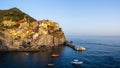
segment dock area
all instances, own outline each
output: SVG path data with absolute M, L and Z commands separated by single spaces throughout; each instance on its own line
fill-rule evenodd
M 85 47 L 81 46 L 74 45 L 72 42 L 68 41 L 67 42 L 66 40 L 65 45 L 77 51 L 85 51 L 87 49 Z

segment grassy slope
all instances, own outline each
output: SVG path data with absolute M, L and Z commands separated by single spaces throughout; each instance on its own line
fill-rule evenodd
M 30 22 L 35 21 L 36 21 L 36 20 L 28 15 L 17 8 L 12 8 L 8 10 L 0 10 L 0 22 L 4 21 L 5 20 L 10 20 L 10 19 L 14 21 L 17 21 L 23 19 L 26 14 L 27 16 L 27 17 Z

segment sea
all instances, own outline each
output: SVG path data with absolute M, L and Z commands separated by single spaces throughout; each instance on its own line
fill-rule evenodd
M 54 50 L 43 52 L 0 52 L 0 68 L 120 68 L 120 36 L 66 36 L 67 39 L 71 41 L 77 46 L 82 46 L 86 48 L 86 50 L 84 51 L 76 51 L 67 46 L 56 48 Z M 74 59 L 76 59 L 83 62 L 82 64 L 78 65 L 73 65 L 72 63 Z M 54 53 L 54 52 L 60 55 L 56 58 L 51 57 L 51 54 Z M 47 66 L 47 64 L 55 64 L 52 66 Z

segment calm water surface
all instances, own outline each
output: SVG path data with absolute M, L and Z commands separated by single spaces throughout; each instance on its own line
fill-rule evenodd
M 0 68 L 120 68 L 120 37 L 116 36 L 99 36 L 82 36 L 84 37 L 78 36 L 67 36 L 68 39 L 73 41 L 74 43 L 74 44 L 83 46 L 87 48 L 87 50 L 83 52 L 79 52 L 75 51 L 72 49 L 68 47 L 55 48 L 56 53 L 60 54 L 60 57 L 58 58 L 51 58 L 51 54 L 55 51 L 49 51 L 42 53 L 44 52 L 10 52 L 0 53 Z M 79 59 L 79 60 L 84 62 L 83 63 L 82 65 L 75 66 L 70 63 L 76 58 Z M 48 67 L 45 65 L 49 63 L 53 63 L 56 65 L 53 67 Z

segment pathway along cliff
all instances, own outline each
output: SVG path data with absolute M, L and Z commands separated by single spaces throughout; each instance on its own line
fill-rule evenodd
M 49 48 L 55 46 L 62 46 L 66 43 L 66 39 L 62 30 L 59 26 L 59 24 L 55 22 L 48 20 L 43 20 L 37 21 L 33 18 L 28 15 L 20 10 L 16 8 L 12 8 L 8 10 L 0 10 L 0 51 L 38 51 L 43 50 L 43 52 L 46 47 L 48 47 Z

